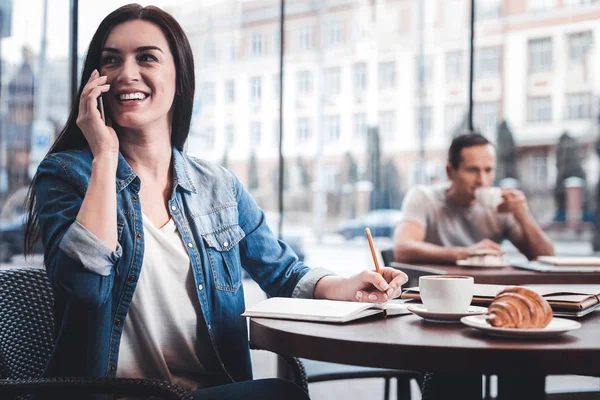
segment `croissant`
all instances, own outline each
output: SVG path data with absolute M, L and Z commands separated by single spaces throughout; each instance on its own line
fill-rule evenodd
M 509 287 L 499 292 L 489 306 L 486 318 L 487 322 L 494 327 L 513 328 L 544 328 L 549 324 L 553 317 L 552 309 L 546 299 L 532 290 L 522 287 Z

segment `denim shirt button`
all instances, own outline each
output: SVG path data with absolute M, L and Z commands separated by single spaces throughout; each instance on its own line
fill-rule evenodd
M 177 209 L 177 207 L 173 205 L 172 207 L 171 205 L 171 209 L 174 211 L 178 210 Z
M 189 243 L 187 244 L 189 248 L 193 248 L 193 244 L 191 242 L 187 242 Z
M 122 325 L 122 321 L 119 319 L 118 318 L 115 322 L 116 327 L 117 326 L 121 326 Z
M 203 285 L 201 284 L 199 284 L 198 287 L 199 290 L 203 290 Z
M 133 283 L 136 281 L 136 276 L 134 275 L 130 275 L 128 278 L 128 282 Z
M 110 372 L 114 372 L 116 368 L 115 367 L 113 364 L 110 364 L 108 368 L 108 369 Z
M 136 236 L 137 239 L 141 239 L 142 237 L 143 236 L 139 233 L 137 233 Z
M 224 243 L 223 241 L 223 246 L 226 247 L 230 244 L 226 241 Z
M 139 198 L 135 195 L 132 195 L 131 198 L 133 201 L 137 201 L 138 199 Z

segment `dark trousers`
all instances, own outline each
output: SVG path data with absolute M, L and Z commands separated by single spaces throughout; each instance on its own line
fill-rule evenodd
M 279 379 L 263 379 L 261 380 L 247 381 L 212 387 L 205 389 L 197 390 L 191 393 L 195 400 L 255 400 L 309 400 L 309 396 L 299 387 L 290 381 Z

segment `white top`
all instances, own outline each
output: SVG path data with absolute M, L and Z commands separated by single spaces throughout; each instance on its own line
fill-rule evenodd
M 405 196 L 402 207 L 402 216 L 400 222 L 407 221 L 415 221 L 426 229 L 425 241 L 436 245 L 449 247 L 458 246 L 470 246 L 484 239 L 489 239 L 499 243 L 506 238 L 510 239 L 516 237 L 520 230 L 520 226 L 511 214 L 498 213 L 495 209 L 476 203 L 471 206 L 460 206 L 450 201 L 447 196 L 448 183 L 430 186 L 416 186 L 411 188 Z
M 143 214 L 143 226 L 145 235 L 143 264 L 128 314 L 126 318 L 118 355 L 117 377 L 163 379 L 180 385 L 191 390 L 203 387 L 203 378 L 206 378 L 206 371 L 196 354 L 197 328 L 198 319 L 202 316 L 189 257 L 173 220 L 159 229 Z

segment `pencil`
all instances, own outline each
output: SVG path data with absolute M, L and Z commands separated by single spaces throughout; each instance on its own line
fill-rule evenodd
M 370 230 L 371 229 L 367 228 L 365 229 L 366 235 L 368 240 L 376 270 L 377 273 L 382 274 L 381 268 L 380 268 L 376 251 L 374 245 Z

